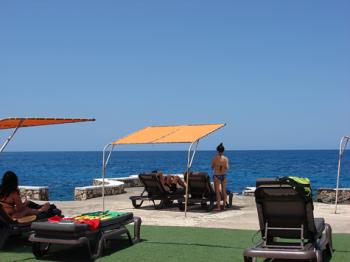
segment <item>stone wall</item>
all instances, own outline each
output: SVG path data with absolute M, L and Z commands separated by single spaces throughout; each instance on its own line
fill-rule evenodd
M 97 197 L 101 197 L 102 195 L 102 188 L 101 184 L 96 186 L 76 187 L 75 190 L 74 194 L 75 196 L 75 200 L 85 200 Z M 119 194 L 124 193 L 124 184 L 121 182 L 110 185 L 105 185 L 104 195 L 115 195 Z
M 317 190 L 317 194 L 316 201 L 319 202 L 331 204 L 334 204 L 335 202 L 336 190 L 333 188 L 321 188 Z M 350 188 L 339 188 L 338 191 L 338 203 L 341 204 L 350 204 Z
M 21 198 L 27 197 L 28 199 L 32 200 L 49 201 L 48 188 L 47 186 L 19 186 Z
M 130 177 L 112 178 L 107 178 L 105 179 L 105 183 L 110 183 L 110 181 L 119 181 L 124 183 L 124 188 L 137 187 L 143 187 L 143 185 L 139 179 L 138 176 L 130 176 Z M 93 186 L 102 185 L 102 180 L 100 177 L 99 179 L 94 179 L 93 181 Z
M 244 187 L 246 188 L 242 191 L 242 195 L 245 196 L 253 196 L 254 198 L 255 194 L 256 187 Z
M 143 187 L 143 185 L 139 179 L 137 175 L 132 175 L 128 177 L 112 178 L 105 178 L 104 182 L 105 186 L 105 195 L 115 195 L 119 194 L 124 193 L 124 188 L 137 187 Z M 84 200 L 102 196 L 102 178 L 98 178 L 93 180 L 93 186 L 79 187 L 75 188 L 74 196 L 75 194 L 75 200 Z M 182 174 L 175 174 L 180 176 L 180 178 L 184 178 Z

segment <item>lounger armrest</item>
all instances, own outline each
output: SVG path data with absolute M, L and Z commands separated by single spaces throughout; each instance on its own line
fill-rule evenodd
M 323 218 L 314 218 L 314 222 L 316 230 L 315 238 L 319 238 L 322 234 L 325 229 L 325 219 Z

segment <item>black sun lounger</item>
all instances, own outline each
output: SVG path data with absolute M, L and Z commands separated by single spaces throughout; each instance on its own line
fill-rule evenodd
M 261 179 L 256 181 L 257 187 L 255 193 L 255 197 L 262 240 L 255 247 L 244 250 L 244 261 L 255 261 L 256 257 L 260 257 L 272 259 L 297 259 L 321 262 L 323 257 L 323 251 L 328 251 L 332 254 L 332 233 L 330 225 L 325 223 L 324 218 L 314 218 L 313 213 L 313 205 L 311 193 L 311 189 L 309 185 L 297 184 L 293 180 L 284 178 L 280 179 Z
M 206 208 L 208 212 L 212 210 L 216 201 L 216 194 L 214 189 L 210 181 L 210 178 L 207 172 L 191 172 L 190 175 L 188 183 L 189 183 L 189 197 L 188 202 L 190 205 L 197 204 L 201 204 L 202 207 Z M 229 198 L 229 202 L 226 202 L 226 207 L 232 207 L 232 202 L 233 194 L 227 189 L 227 194 Z M 178 201 L 180 210 L 184 210 L 184 204 L 185 198 L 183 198 Z M 187 180 L 185 175 L 185 181 Z
M 174 201 L 184 196 L 184 190 L 180 188 L 175 192 L 170 192 L 166 191 L 159 178 L 157 173 L 152 173 L 148 174 L 144 172 L 143 174 L 139 174 L 139 178 L 141 182 L 144 186 L 144 191 L 138 196 L 131 196 L 130 199 L 132 203 L 135 208 L 140 208 L 145 200 L 152 201 L 155 208 L 159 209 L 167 207 Z M 156 200 L 161 202 L 157 205 L 155 202 Z
M 36 216 L 28 216 L 23 218 L 18 221 L 14 220 L 9 216 L 7 214 L 3 209 L 1 203 L 0 205 L 0 249 L 4 248 L 5 245 L 7 241 L 10 237 L 16 236 L 20 236 L 25 233 L 27 233 L 31 231 L 31 224 L 36 218 Z
M 80 224 L 65 222 L 52 223 L 50 222 L 33 222 L 31 228 L 34 232 L 30 235 L 29 239 L 32 243 L 32 251 L 36 258 L 40 258 L 47 254 L 48 254 L 49 248 L 51 244 L 77 245 L 86 246 L 88 250 L 91 259 L 95 259 L 101 256 L 107 240 L 119 238 L 122 234 L 127 234 L 130 244 L 139 243 L 140 237 L 141 217 L 133 216 L 133 213 L 124 213 L 122 215 L 101 221 L 98 229 L 93 231 L 89 229 L 89 225 L 85 224 Z M 129 231 L 125 226 L 131 223 L 134 223 L 134 237 L 131 238 Z

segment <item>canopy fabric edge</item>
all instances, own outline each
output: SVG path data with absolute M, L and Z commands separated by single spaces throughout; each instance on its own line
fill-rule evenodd
M 119 139 L 111 143 L 113 145 L 119 145 L 142 144 L 163 144 L 186 143 L 192 143 L 199 140 L 221 128 L 227 124 L 191 124 L 189 125 L 176 125 L 148 126 L 141 129 Z
M 7 120 L 82 120 L 93 121 L 97 119 L 92 118 L 64 118 L 46 117 L 10 117 L 6 118 L 0 119 L 0 121 Z
M 84 122 L 91 121 L 95 121 L 95 119 L 93 118 L 49 118 L 29 117 L 12 117 L 8 118 L 0 119 L 0 129 L 8 129 L 22 127 L 20 128 L 27 127 L 38 126 L 47 125 L 62 124 L 69 123 Z

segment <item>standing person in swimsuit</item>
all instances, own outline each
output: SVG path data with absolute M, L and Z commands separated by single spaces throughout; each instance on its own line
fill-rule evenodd
M 18 186 L 18 179 L 16 174 L 12 171 L 8 171 L 3 174 L 2 183 L 0 189 L 0 203 L 5 212 L 12 218 L 19 218 L 30 215 L 36 215 L 49 209 L 50 205 L 49 203 L 45 203 L 45 204 L 41 206 L 37 205 L 38 208 L 31 208 L 28 206 L 29 202 L 27 200 L 22 202 Z
M 221 209 L 220 205 L 221 201 L 221 197 L 220 186 L 221 186 L 222 195 L 223 199 L 223 209 L 225 209 L 226 202 L 227 196 L 226 188 L 227 180 L 226 176 L 229 168 L 229 161 L 227 157 L 223 155 L 225 149 L 222 143 L 219 144 L 216 149 L 218 153 L 212 160 L 212 162 L 211 166 L 213 170 L 214 174 L 213 176 L 214 180 L 214 185 L 216 193 L 216 199 L 217 207 L 214 211 L 220 211 Z

